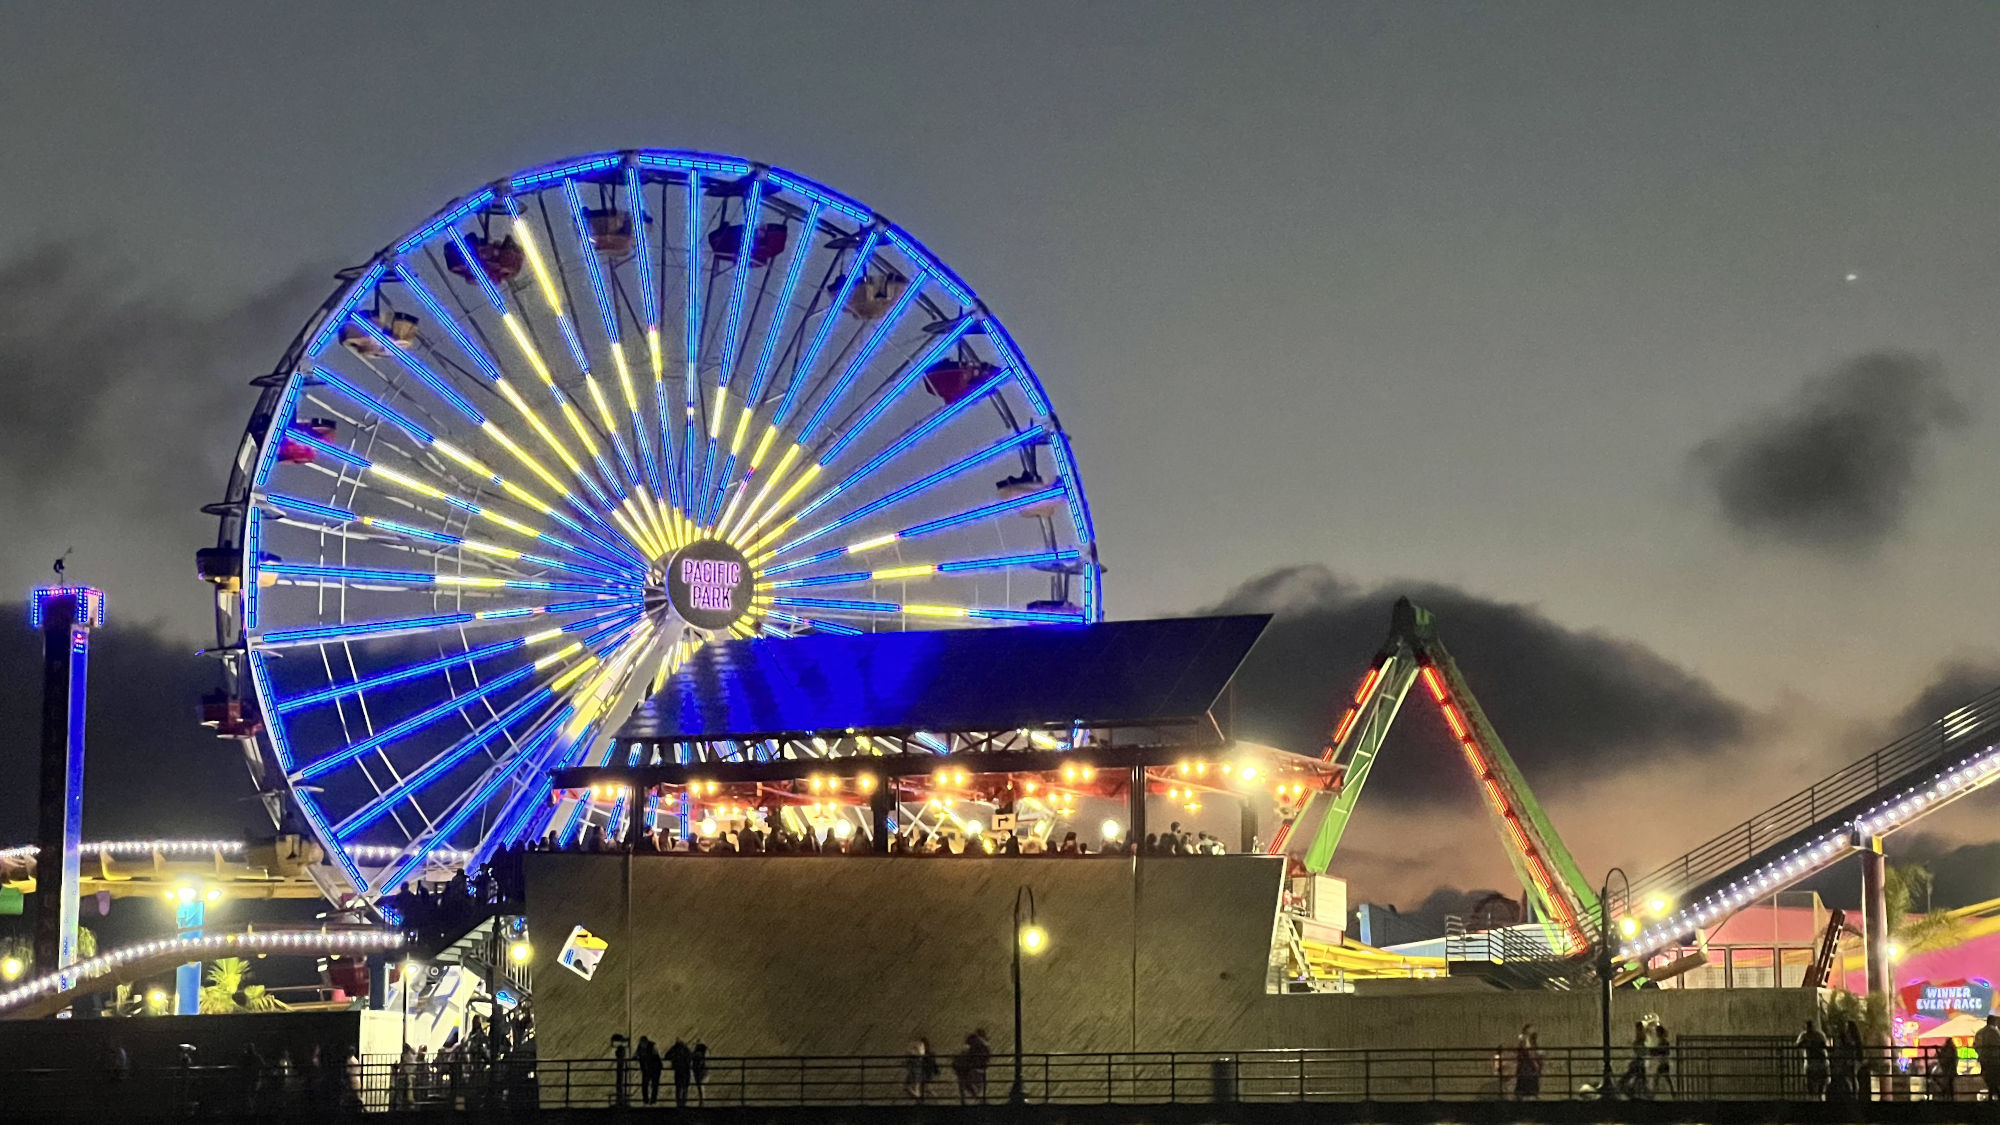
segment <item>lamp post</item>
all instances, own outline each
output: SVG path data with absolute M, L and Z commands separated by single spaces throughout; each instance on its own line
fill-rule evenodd
M 1024 886 L 1018 888 L 1013 910 L 1012 984 L 1013 990 L 1013 1078 L 1008 1101 L 1017 1105 L 1027 1103 L 1024 1084 L 1022 961 L 1023 952 L 1037 954 L 1047 947 L 1047 934 L 1036 924 L 1034 895 L 1031 888 Z M 1024 925 L 1022 917 L 1022 903 L 1024 895 L 1027 903 L 1027 919 Z
M 1620 867 L 1613 867 L 1606 873 L 1599 895 L 1600 929 L 1597 954 L 1596 969 L 1600 982 L 1602 1073 L 1598 1094 L 1600 1098 L 1611 1097 L 1613 1088 L 1611 1025 L 1612 992 L 1616 966 L 1610 892 L 1611 878 L 1615 873 L 1623 885 L 1624 900 L 1629 910 L 1631 895 L 1629 879 Z

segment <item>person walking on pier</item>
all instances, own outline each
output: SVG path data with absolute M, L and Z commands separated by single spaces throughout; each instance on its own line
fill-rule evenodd
M 675 1096 L 675 1104 L 677 1108 L 686 1108 L 689 1089 L 692 1078 L 693 1053 L 684 1041 L 677 1038 L 664 1055 L 665 1062 L 672 1068 Z
M 1825 1100 L 1828 1080 L 1828 1042 L 1812 1020 L 1806 1020 L 1802 1031 L 1795 1041 L 1795 1045 L 1803 1055 L 1806 1088 L 1805 1095 L 1808 1100 Z
M 640 1071 L 642 1091 L 642 1104 L 649 1106 L 657 1103 L 663 1069 L 663 1060 L 656 1044 L 648 1037 L 641 1035 L 634 1057 Z
M 905 1062 L 905 1087 L 907 1095 L 920 1104 L 924 1102 L 928 1083 L 938 1073 L 938 1066 L 926 1038 L 919 1037 L 910 1043 Z
M 1525 1025 L 1515 1047 L 1515 1094 L 1518 1099 L 1531 1100 L 1539 1097 L 1543 1058 L 1538 1041 L 1538 1034 L 1531 1025 Z
M 698 1039 L 693 1049 L 690 1060 L 695 1099 L 698 1105 L 705 1104 L 705 1084 L 709 1069 L 709 1048 L 705 1042 Z
M 2000 1015 L 1988 1015 L 1984 1025 L 1973 1037 L 1973 1045 L 1980 1072 L 1988 1093 L 1988 1101 L 2000 1100 Z
M 1646 1026 L 1643 1021 L 1635 1021 L 1633 1036 L 1630 1047 L 1631 1058 L 1619 1081 L 1621 1092 L 1628 1099 L 1645 1097 L 1647 1093 L 1647 1047 Z

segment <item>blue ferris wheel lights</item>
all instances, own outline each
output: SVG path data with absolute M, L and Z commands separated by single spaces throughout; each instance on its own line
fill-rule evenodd
M 1016 433 L 879 498 L 833 521 L 790 541 L 782 550 L 789 550 L 872 515 L 1008 451 L 1041 440 L 1044 434 L 1038 429 L 1026 429 Z
M 400 256 L 422 247 L 437 235 L 466 217 L 478 212 L 493 203 L 496 195 L 490 186 L 467 197 L 394 245 L 391 253 Z
M 266 644 L 283 644 L 304 641 L 350 640 L 379 634 L 450 626 L 470 623 L 476 619 L 473 613 L 451 613 L 399 619 L 270 630 L 263 633 L 260 639 Z
M 1087 622 L 1089 616 L 1081 610 L 1073 612 L 1019 609 L 984 608 L 967 610 L 967 616 L 980 619 L 1048 624 L 1082 624 Z
M 360 327 L 377 346 L 383 349 L 405 369 L 476 426 L 486 421 L 484 415 L 465 397 L 440 377 L 407 348 L 391 339 L 371 316 L 356 312 L 349 315 L 349 322 Z
M 415 273 L 406 263 L 397 263 L 396 273 L 411 294 L 425 310 L 433 324 L 441 325 L 462 353 L 469 357 L 490 382 L 498 383 L 502 377 L 497 366 L 484 349 L 475 344 L 453 317 L 449 315 Z
M 506 302 L 504 296 L 496 284 L 483 268 L 473 268 L 469 271 L 495 313 L 506 314 Z M 459 230 L 453 229 L 450 235 L 454 248 L 462 260 L 468 263 L 475 263 L 480 261 Z
M 653 151 L 648 150 L 638 153 L 637 162 L 642 166 L 663 168 L 685 172 L 704 171 L 727 176 L 740 176 L 751 172 L 749 163 L 715 154 Z
M 336 305 L 330 309 L 301 354 L 310 359 L 316 357 L 330 345 L 342 325 L 364 296 L 372 290 L 387 267 L 378 260 L 366 268 Z
M 910 363 L 904 373 L 890 389 L 879 395 L 875 402 L 828 450 L 818 461 L 823 466 L 830 465 L 884 413 L 925 374 L 926 370 L 945 355 L 965 334 L 977 318 L 967 315 L 958 319 L 951 328 L 939 334 L 933 342 L 917 359 Z
M 935 569 L 940 573 L 961 573 L 1042 564 L 1071 562 L 1079 558 L 1079 551 L 1072 549 L 1017 554 L 948 562 L 937 564 Z
M 554 181 L 566 179 L 613 167 L 622 162 L 623 156 L 614 152 L 575 160 L 555 163 L 519 173 L 509 180 L 509 187 L 512 192 L 523 192 Z
M 279 701 L 277 712 L 287 714 L 346 695 L 377 690 L 462 664 L 470 665 L 491 657 L 518 650 L 526 646 L 526 639 L 516 637 L 464 652 L 389 670 L 364 679 L 333 685 Z
M 435 758 L 422 769 L 407 776 L 335 827 L 335 835 L 345 841 L 384 815 L 405 797 L 410 796 L 471 755 L 491 744 L 529 712 L 555 698 L 554 693 L 544 686 L 526 695 L 484 726 Z M 532 673 L 534 669 L 530 666 L 510 674 L 508 686 L 518 682 L 523 673 Z M 489 693 L 482 687 L 479 699 Z
M 765 569 L 762 574 L 767 578 L 805 567 L 837 558 L 848 552 L 848 548 L 837 547 L 787 563 L 777 565 Z
M 283 433 L 284 440 L 297 442 L 334 461 L 354 469 L 367 469 L 372 465 L 369 460 L 323 440 L 302 427 L 294 425 L 286 428 Z
M 691 169 L 688 174 L 685 236 L 687 251 L 684 345 L 685 349 L 687 401 L 692 409 L 697 391 L 697 371 L 701 325 L 701 263 L 702 189 L 700 171 Z
M 648 332 L 656 331 L 659 325 L 659 296 L 657 291 L 652 247 L 647 235 L 647 222 L 646 203 L 637 161 L 627 166 L 625 175 L 626 205 L 633 222 L 635 261 L 643 318 Z
M 726 389 L 732 377 L 739 336 L 742 306 L 749 276 L 754 270 L 752 252 L 761 213 L 764 185 L 763 178 L 753 176 L 743 207 L 740 233 L 729 301 L 725 317 L 724 346 L 718 378 L 718 391 Z
M 821 208 L 830 208 L 857 223 L 870 223 L 873 218 L 872 212 L 858 202 L 836 191 L 780 170 L 773 169 L 768 174 L 771 181 L 783 190 L 805 197 Z
M 846 307 L 853 291 L 863 278 L 881 237 L 881 229 L 870 227 L 842 280 L 839 289 L 828 305 L 829 315 L 823 317 L 810 345 L 794 367 L 794 374 L 774 418 L 774 424 L 782 427 L 788 422 L 808 381 L 804 376 L 814 369 L 840 318 L 831 313 Z
M 348 510 L 284 494 L 268 493 L 263 497 L 266 504 L 279 510 L 282 515 L 314 515 L 335 524 L 343 524 L 355 521 L 356 514 Z
M 373 412 L 426 446 L 436 441 L 435 435 L 380 399 L 361 390 L 324 359 L 313 361 L 311 378 L 325 385 L 333 387 L 358 405 Z
M 1012 369 L 1001 369 L 962 399 L 937 412 L 885 448 L 800 512 L 801 517 L 816 509 L 833 496 L 855 484 L 969 410 L 1014 375 Z M 823 463 L 831 458 L 830 453 Z
M 826 205 L 816 199 L 801 225 L 802 233 L 791 250 L 786 272 L 752 376 L 746 401 L 754 405 L 761 395 L 767 382 L 787 318 L 782 313 L 792 307 L 793 296 L 798 286 L 811 250 L 813 238 Z
M 536 671 L 531 663 L 483 684 L 476 690 L 446 700 L 364 739 L 306 764 L 294 773 L 295 780 L 310 780 L 376 749 L 386 746 L 425 728 L 471 704 L 490 697 L 525 680 Z
M 1038 492 L 999 501 L 953 515 L 914 525 L 895 534 L 894 539 L 913 538 L 1001 515 L 1055 499 L 1067 490 L 1059 483 Z
M 909 281 L 891 309 L 886 313 L 863 347 L 857 351 L 801 430 L 799 441 L 803 445 L 810 442 L 829 413 L 886 343 L 928 279 L 928 272 L 920 269 Z
M 562 182 L 562 190 L 571 216 L 573 229 L 578 242 L 586 273 L 607 339 L 614 345 L 621 343 L 615 310 L 610 298 L 602 264 L 593 246 L 593 242 L 575 180 L 566 178 Z

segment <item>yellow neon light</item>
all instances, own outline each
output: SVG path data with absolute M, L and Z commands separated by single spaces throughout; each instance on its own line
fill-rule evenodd
M 552 311 L 559 317 L 564 315 L 559 296 L 548 268 L 532 235 L 526 219 L 516 216 L 516 235 L 544 296 Z
M 926 576 L 934 573 L 936 569 L 934 564 L 919 564 L 878 570 L 872 573 L 871 579 L 885 581 L 913 577 Z
M 559 627 L 537 632 L 524 637 L 524 644 L 535 644 L 563 635 L 563 630 Z
M 505 586 L 505 580 L 491 577 L 456 575 L 438 575 L 433 580 L 436 585 L 495 588 Z
M 607 433 L 615 432 L 616 428 L 606 399 L 599 383 L 592 375 L 586 374 L 584 379 L 587 390 L 596 408 L 602 423 Z
M 560 403 L 560 409 L 570 426 L 582 443 L 588 455 L 594 459 L 600 456 L 599 450 L 589 433 L 582 418 L 568 399 L 564 398 Z
M 760 489 L 751 503 L 745 510 L 741 522 L 735 529 L 735 534 L 744 535 L 754 531 L 759 524 L 752 524 L 752 519 L 766 499 L 783 479 L 803 448 L 795 444 L 788 447 L 771 475 Z
M 717 524 L 718 534 L 729 524 L 743 496 L 747 489 L 739 485 L 734 491 Z M 724 539 L 733 545 L 736 541 L 732 534 L 723 534 Z
M 526 537 L 537 538 L 540 534 L 535 528 L 484 508 L 479 508 L 476 513 L 481 516 Z
M 581 642 L 572 642 L 572 643 L 535 661 L 535 667 L 539 669 L 567 658 L 583 649 Z M 559 632 L 559 630 L 552 630 L 551 632 Z
M 524 450 L 489 419 L 482 427 L 483 431 L 541 479 L 545 484 L 566 496 L 570 495 L 569 489 L 543 465 Z
M 629 411 L 638 411 L 638 403 L 630 371 L 620 343 L 613 342 L 611 346 L 611 351 L 623 394 Z
M 647 341 L 652 370 L 656 381 L 660 380 L 663 375 L 663 364 L 660 330 L 655 326 L 647 328 Z
M 511 560 L 518 559 L 524 554 L 520 551 L 477 540 L 461 539 L 460 545 L 463 549 Z
M 499 484 L 504 491 L 528 507 L 543 515 L 552 514 L 553 508 L 522 487 L 504 479 L 500 479 Z
M 768 425 L 754 452 L 750 463 L 753 470 L 761 465 L 776 435 L 777 430 L 775 425 Z
M 712 441 L 718 438 L 722 430 L 727 400 L 727 392 L 722 390 L 718 389 L 709 434 Z
M 457 462 L 475 473 L 490 479 L 498 480 L 498 474 L 491 468 L 454 445 L 441 439 L 433 439 L 432 446 L 448 458 Z
M 401 473 L 378 464 L 370 466 L 373 473 L 405 488 L 430 498 L 439 499 L 445 498 L 445 493 L 429 485 L 409 477 Z
M 851 554 L 859 553 L 895 542 L 899 537 L 897 533 L 891 532 L 853 543 L 846 548 L 846 553 Z
M 522 399 L 517 391 L 505 380 L 501 380 L 497 385 L 504 396 L 529 422 L 538 435 L 560 459 L 571 473 L 581 479 L 583 475 L 581 466 L 557 438 L 554 433 L 534 410 Z
M 509 331 L 517 347 L 523 354 L 536 374 L 547 384 L 553 385 L 553 379 L 548 367 L 539 354 L 518 318 L 511 312 L 502 312 L 502 323 Z
M 748 428 L 753 412 L 753 406 L 747 403 L 741 414 L 732 439 L 729 453 L 734 456 L 739 454 L 746 437 Z
M 962 607 L 910 604 L 902 607 L 903 612 L 911 615 L 922 616 L 960 618 L 967 617 L 967 611 Z
M 555 678 L 550 685 L 551 690 L 559 691 L 571 684 L 596 662 L 596 656 L 590 656 Z

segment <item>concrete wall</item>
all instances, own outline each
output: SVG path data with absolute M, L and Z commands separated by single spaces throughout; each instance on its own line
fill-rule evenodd
M 1268 1047 L 1487 1047 L 1511 1042 L 1523 1023 L 1536 1023 L 1546 1046 L 1591 1045 L 1600 1033 L 1594 993 L 1437 991 L 1434 995 L 1269 995 L 1265 981 L 1282 875 L 1281 860 L 1261 856 L 1052 859 L 1005 858 L 612 856 L 537 854 L 528 857 L 528 907 L 536 951 L 534 1008 L 543 1058 L 603 1057 L 612 1033 L 705 1040 L 717 1055 L 898 1054 L 918 1034 L 949 1054 L 974 1027 L 985 1027 L 997 1052 L 1011 1050 L 1011 914 L 1017 888 L 1030 887 L 1051 946 L 1024 970 L 1026 1050 L 1037 1051 L 1240 1050 Z M 1615 1027 L 1654 1012 L 1677 1034 L 1794 1034 L 1816 999 L 1806 990 L 1686 991 L 1621 994 Z M 610 942 L 600 968 L 589 982 L 554 964 L 556 949 L 577 924 Z

